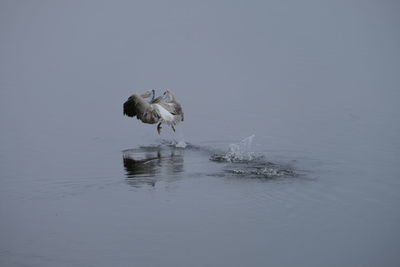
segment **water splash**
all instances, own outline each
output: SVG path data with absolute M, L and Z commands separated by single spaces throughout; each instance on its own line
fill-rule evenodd
M 176 140 L 162 139 L 157 142 L 160 144 L 156 144 L 152 146 L 161 146 L 172 147 L 185 149 L 184 148 L 190 147 L 190 144 L 185 142 L 185 140 L 183 139 L 179 141 Z
M 187 147 L 187 143 L 183 140 L 176 142 L 175 147 L 180 148 L 186 148 Z
M 177 131 L 178 139 L 179 140 L 181 141 L 175 141 L 175 144 L 174 144 L 176 148 L 186 148 L 188 144 L 185 141 L 185 140 L 184 136 L 183 131 L 182 129 L 178 129 Z
M 250 136 L 245 138 L 241 141 L 238 143 L 234 143 L 229 145 L 229 151 L 224 154 L 215 154 L 210 157 L 211 162 L 212 161 L 223 162 L 247 162 L 262 158 L 263 157 L 252 151 L 252 146 L 255 135 L 254 134 Z
M 289 177 L 295 177 L 296 173 L 290 166 L 274 163 L 266 160 L 264 156 L 253 151 L 252 147 L 255 134 L 245 138 L 240 142 L 229 145 L 229 149 L 226 153 L 218 154 L 213 154 L 210 158 L 211 161 L 227 163 L 224 167 L 223 171 L 227 174 L 243 177 L 254 178 L 266 178 Z

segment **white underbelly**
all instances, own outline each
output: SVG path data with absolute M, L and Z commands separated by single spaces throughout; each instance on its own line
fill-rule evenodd
M 163 123 L 164 122 L 169 123 L 173 123 L 174 121 L 174 115 L 173 115 L 167 110 L 165 108 L 158 104 L 154 104 L 157 108 L 160 114 Z

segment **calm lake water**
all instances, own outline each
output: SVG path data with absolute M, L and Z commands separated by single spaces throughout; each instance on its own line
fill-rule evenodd
M 258 2 L 149 2 L 145 1 L 123 2 L 14 2 L 3 1 L 0 5 L 0 128 L 0 266 L 337 266 L 400 266 L 400 222 L 400 60 L 399 5 L 393 1 L 333 1 L 326 3 L 311 1 L 284 3 L 280 1 Z M 169 88 L 179 97 L 185 112 L 185 120 L 174 132 L 166 126 L 158 136 L 155 125 L 146 125 L 122 115 L 122 104 L 131 93 Z

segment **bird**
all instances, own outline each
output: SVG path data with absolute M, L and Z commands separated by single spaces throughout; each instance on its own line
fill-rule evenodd
M 123 105 L 123 114 L 129 117 L 136 117 L 144 123 L 150 124 L 154 124 L 158 123 L 157 128 L 158 135 L 161 131 L 161 125 L 166 124 L 170 126 L 175 133 L 175 126 L 179 123 L 184 120 L 184 115 L 182 107 L 176 97 L 171 91 L 167 89 L 161 96 L 155 97 L 155 90 L 148 91 L 142 94 L 135 94 L 131 95 Z M 149 102 L 145 100 L 150 97 L 151 96 L 153 97 Z

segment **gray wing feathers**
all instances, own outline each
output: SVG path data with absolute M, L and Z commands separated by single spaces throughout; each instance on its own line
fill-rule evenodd
M 181 105 L 174 94 L 168 90 L 166 90 L 166 91 L 159 101 L 160 106 L 161 105 L 172 114 L 175 115 L 179 115 L 180 117 L 179 121 L 183 121 L 184 120 L 184 116 L 182 107 Z

